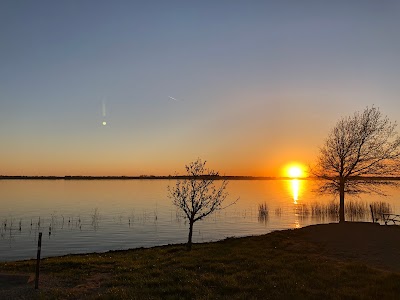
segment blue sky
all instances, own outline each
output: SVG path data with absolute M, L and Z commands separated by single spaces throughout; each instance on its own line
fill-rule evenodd
M 181 170 L 185 164 L 199 157 L 208 160 L 213 167 L 227 174 L 276 175 L 285 163 L 292 161 L 311 162 L 330 129 L 340 117 L 374 104 L 393 121 L 400 121 L 399 81 L 400 72 L 400 2 L 395 1 L 58 1 L 0 1 L 0 137 L 2 144 L 0 151 L 0 174 L 43 175 L 66 175 L 73 174 L 114 175 L 169 174 Z M 106 117 L 102 116 L 102 102 L 106 102 Z

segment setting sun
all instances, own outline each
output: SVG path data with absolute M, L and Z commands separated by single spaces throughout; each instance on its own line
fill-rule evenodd
M 294 178 L 300 177 L 300 176 L 302 172 L 302 171 L 299 167 L 295 166 L 294 166 L 290 168 L 289 169 L 288 173 L 290 177 L 296 177 Z
M 285 169 L 285 176 L 292 178 L 297 178 L 304 177 L 305 175 L 304 169 L 303 166 L 296 164 L 289 164 Z

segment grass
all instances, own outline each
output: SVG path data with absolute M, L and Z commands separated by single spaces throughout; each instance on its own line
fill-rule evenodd
M 370 205 L 371 205 L 375 216 L 379 218 L 381 213 L 388 213 L 392 211 L 390 204 L 386 202 L 373 202 L 369 204 L 367 202 L 351 200 L 345 202 L 345 210 L 346 220 L 354 221 L 367 220 L 371 220 L 371 214 Z M 332 202 L 325 203 L 315 202 L 310 204 L 311 216 L 319 220 L 324 220 L 326 219 L 335 221 L 339 219 L 339 201 L 330 201 Z
M 269 213 L 269 209 L 266 203 L 263 203 L 258 205 L 258 218 L 259 222 L 264 223 L 266 223 L 268 220 Z
M 369 204 L 371 205 L 374 215 L 375 216 L 379 217 L 380 214 L 385 213 L 392 213 L 392 209 L 389 203 L 380 201 L 381 202 L 373 202 Z
M 41 266 L 41 288 L 36 292 L 32 288 L 9 291 L 0 291 L 0 298 L 5 298 L 14 292 L 21 298 L 58 299 L 251 299 L 397 299 L 400 294 L 400 270 L 390 271 L 376 267 L 355 258 L 350 261 L 345 254 L 335 255 L 326 250 L 323 244 L 310 241 L 305 234 L 308 230 L 304 228 L 299 230 L 278 231 L 266 235 L 242 238 L 233 238 L 214 243 L 194 244 L 192 252 L 187 252 L 184 245 L 172 245 L 154 248 L 81 255 L 73 255 L 43 259 Z M 17 273 L 22 274 L 33 273 L 35 261 L 27 261 L 0 263 L 0 273 Z M 386 226 L 380 226 L 384 231 Z

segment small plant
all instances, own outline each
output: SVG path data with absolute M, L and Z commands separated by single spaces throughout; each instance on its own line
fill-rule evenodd
M 316 202 L 311 204 L 311 216 L 315 218 L 322 219 L 328 218 L 330 219 L 337 220 L 339 216 L 339 204 L 333 201 L 330 202 L 324 205 L 318 202 Z
M 381 202 L 373 202 L 369 204 L 371 205 L 373 214 L 376 219 L 377 220 L 382 217 L 382 214 L 387 213 L 392 213 L 392 209 L 389 203 L 380 201 Z
M 279 218 L 282 214 L 282 210 L 279 206 L 279 208 L 276 208 L 275 211 L 275 216 L 279 216 Z
M 92 225 L 96 231 L 97 227 L 98 229 L 99 224 L 100 214 L 99 216 L 98 208 L 95 208 L 94 213 L 91 215 L 92 219 Z
M 337 219 L 339 218 L 339 214 L 340 208 L 339 203 L 332 201 L 327 205 L 327 212 L 328 216 L 332 218 Z
M 346 217 L 347 217 L 352 221 L 356 220 L 360 220 L 364 218 L 368 212 L 368 208 L 366 203 L 365 202 L 357 201 L 351 201 L 346 203 L 345 208 Z
M 262 203 L 264 204 L 259 204 L 258 209 L 258 218 L 259 222 L 261 222 L 266 223 L 268 219 L 269 211 L 268 207 L 266 203 Z
M 310 213 L 310 209 L 308 208 L 306 204 L 299 204 L 301 205 L 296 205 L 295 210 L 295 214 L 301 217 L 302 218 L 308 217 Z

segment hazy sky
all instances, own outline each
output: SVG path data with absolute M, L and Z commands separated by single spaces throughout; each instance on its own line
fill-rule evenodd
M 0 174 L 15 175 L 109 175 L 172 174 L 183 171 L 183 166 L 198 157 L 208 160 L 210 166 L 223 174 L 279 176 L 281 167 L 291 161 L 312 162 L 330 129 L 340 117 L 374 104 L 392 120 L 400 121 L 400 1 L 296 1 L 13 1 L 1 0 L 0 8 Z

